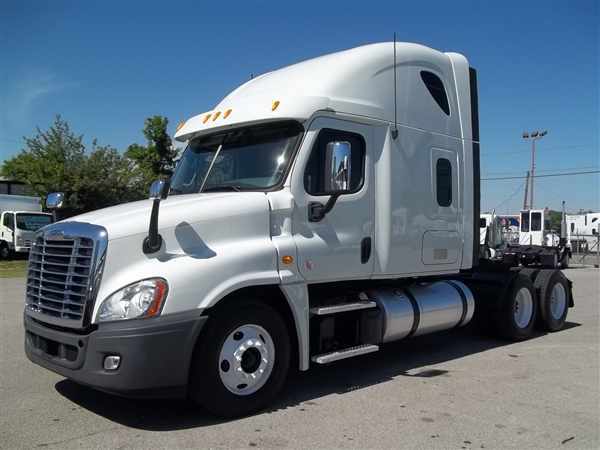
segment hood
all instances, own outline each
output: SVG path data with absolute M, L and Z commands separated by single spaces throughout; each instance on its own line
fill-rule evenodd
M 188 224 L 242 220 L 244 216 L 262 212 L 268 214 L 269 208 L 268 201 L 265 194 L 261 192 L 228 192 L 226 193 L 211 193 L 176 195 L 161 201 L 158 226 L 159 230 L 173 228 L 184 222 Z M 149 224 L 153 200 L 142 200 L 102 209 L 77 216 L 64 220 L 96 224 L 102 226 L 107 230 L 109 241 L 132 235 L 147 233 Z

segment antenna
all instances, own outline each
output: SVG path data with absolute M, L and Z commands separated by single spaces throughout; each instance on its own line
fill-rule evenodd
M 394 78 L 393 82 L 394 86 L 394 128 L 391 134 L 394 141 L 398 137 L 397 114 L 397 92 L 396 61 L 396 34 L 394 31 L 393 36 L 393 49 L 394 53 L 393 60 L 393 72 Z

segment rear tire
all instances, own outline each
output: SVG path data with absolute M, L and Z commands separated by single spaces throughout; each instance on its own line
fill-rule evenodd
M 190 372 L 189 393 L 192 400 L 210 412 L 218 416 L 228 418 L 243 416 L 261 410 L 275 398 L 284 385 L 290 365 L 291 346 L 289 334 L 284 320 L 276 310 L 258 301 L 248 301 L 216 311 L 207 324 L 207 329 L 202 333 L 196 346 Z
M 541 270 L 536 279 L 534 285 L 539 294 L 539 307 L 540 317 L 539 324 L 543 330 L 551 332 L 558 331 L 562 329 L 566 320 L 569 306 L 569 288 L 567 279 L 560 270 L 546 269 L 548 270 Z
M 505 338 L 514 341 L 519 341 L 527 339 L 532 335 L 537 313 L 537 301 L 532 281 L 527 275 L 520 273 L 514 277 L 503 299 L 500 310 L 500 314 L 496 323 L 499 334 Z

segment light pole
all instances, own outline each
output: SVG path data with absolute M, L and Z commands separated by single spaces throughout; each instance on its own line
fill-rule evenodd
M 522 136 L 525 139 L 529 139 L 532 141 L 531 158 L 531 163 L 529 181 L 530 179 L 530 187 L 529 191 L 530 195 L 529 205 L 529 209 L 534 209 L 534 202 L 533 204 L 534 197 L 534 188 L 535 166 L 535 144 L 537 140 L 545 136 L 548 132 L 547 130 L 541 131 L 536 130 L 530 133 L 525 131 Z

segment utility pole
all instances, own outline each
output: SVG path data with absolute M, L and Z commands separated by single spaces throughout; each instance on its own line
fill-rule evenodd
M 532 141 L 531 158 L 531 164 L 529 176 L 529 180 L 530 184 L 529 189 L 530 198 L 529 203 L 529 209 L 534 209 L 534 190 L 535 168 L 535 145 L 537 140 L 548 134 L 547 130 L 541 131 L 536 130 L 530 133 L 524 132 L 522 136 L 525 139 L 529 139 Z
M 523 205 L 523 210 L 528 210 L 528 205 L 527 201 L 528 197 L 528 193 L 530 178 L 530 171 L 527 171 L 526 179 L 525 184 L 524 196 Z

